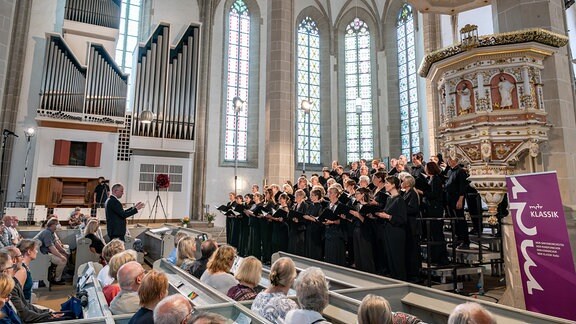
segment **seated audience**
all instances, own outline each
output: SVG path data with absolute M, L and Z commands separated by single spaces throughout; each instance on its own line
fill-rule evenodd
M 415 324 L 421 323 L 423 322 L 416 317 L 407 313 L 397 312 L 392 312 L 391 308 L 387 300 L 383 297 L 370 294 L 364 297 L 358 310 L 358 324 Z
M 160 301 L 168 295 L 168 286 L 169 284 L 167 276 L 162 272 L 151 270 L 143 279 L 138 292 L 140 308 L 130 320 L 129 324 L 148 323 L 153 323 L 153 310 Z
M 190 267 L 191 267 L 195 260 L 196 244 L 195 238 L 188 236 L 180 240 L 177 247 L 177 259 L 176 266 L 178 266 L 185 271 L 189 271 Z
M 38 251 L 37 248 L 38 248 L 37 241 L 30 239 L 23 239 L 18 243 L 17 247 L 20 252 L 22 256 L 22 268 L 16 271 L 14 278 L 19 282 L 23 289 L 24 296 L 26 301 L 31 302 L 32 297 L 33 279 L 31 276 L 30 267 L 31 262 L 36 259 Z
M 466 302 L 468 303 L 461 304 L 455 307 L 455 308 L 450 315 L 448 320 L 448 324 L 496 324 L 497 322 L 495 318 L 492 313 L 491 313 L 478 303 L 470 302 Z
M 194 316 L 191 322 L 193 324 L 227 324 L 228 320 L 224 317 L 218 314 L 214 313 L 204 312 L 200 312 L 199 314 Z
M 1 235 L 2 233 L 0 240 L 2 244 L 2 246 L 8 246 L 13 245 L 13 242 L 12 233 L 10 230 L 11 225 L 12 221 L 12 217 L 8 215 L 4 215 L 2 219 L 2 224 L 3 222 L 2 228 Z
M 253 256 L 248 256 L 250 257 L 244 258 L 237 271 L 235 277 L 239 283 L 235 286 L 229 289 L 227 293 L 227 296 L 237 301 L 252 300 L 259 294 L 255 291 L 255 288 L 258 284 L 261 278 L 262 268 L 262 262 Z
M 229 289 L 238 284 L 238 282 L 233 275 L 229 273 L 236 256 L 236 251 L 234 247 L 225 244 L 217 249 L 208 262 L 206 271 L 203 274 L 200 279 L 202 282 L 225 294 L 227 293 Z
M 269 277 L 271 285 L 264 291 L 258 294 L 250 309 L 269 321 L 275 323 L 284 320 L 285 316 L 290 310 L 298 308 L 296 302 L 288 298 L 287 294 L 296 277 L 296 271 L 294 262 L 288 257 L 279 258 L 272 266 Z
M 301 309 L 294 309 L 289 311 L 286 315 L 284 323 L 288 324 L 291 323 L 297 324 L 306 323 L 329 323 L 323 317 L 321 313 L 328 304 L 329 300 L 328 283 L 322 270 L 316 267 L 311 267 L 301 272 L 298 276 L 295 282 L 296 295 Z
M 145 274 L 145 271 L 141 264 L 135 261 L 130 261 L 120 267 L 118 271 L 117 276 L 120 288 L 120 292 L 114 298 L 110 304 L 110 310 L 113 315 L 134 313 L 138 311 L 139 307 L 139 298 L 138 291 Z
M 171 252 L 167 258 L 167 261 L 175 265 L 177 261 L 177 249 L 179 241 L 184 238 L 188 236 L 189 235 L 185 232 L 177 232 L 174 239 L 174 248 Z
M 132 250 L 128 250 L 120 253 L 112 257 L 110 261 L 109 274 L 114 280 L 113 283 L 107 286 L 103 287 L 102 291 L 105 297 L 108 304 L 109 305 L 119 292 L 120 292 L 121 288 L 118 283 L 117 275 L 120 268 L 125 264 L 131 261 L 136 261 L 136 253 Z
M 114 278 L 110 277 L 109 272 L 109 267 L 110 269 L 109 263 L 111 258 L 115 255 L 125 250 L 124 242 L 118 239 L 114 239 L 107 244 L 106 244 L 102 250 L 102 258 L 105 263 L 105 265 L 98 274 L 97 278 L 100 283 L 102 287 L 108 286 L 114 282 Z
M 10 240 L 9 242 L 10 236 L 10 234 L 7 228 L 4 223 L 4 220 L 0 220 L 0 248 L 5 246 L 9 246 L 10 244 Z
M 154 324 L 177 324 L 182 323 L 187 324 L 192 318 L 194 310 L 192 304 L 188 298 L 180 294 L 175 294 L 165 298 L 158 303 L 153 312 Z
M 71 212 L 68 221 L 68 227 L 72 229 L 76 228 L 82 224 L 82 220 L 83 216 L 81 212 L 81 208 L 80 207 L 76 207 L 74 211 Z
M 206 269 L 207 264 L 210 258 L 218 247 L 217 241 L 211 239 L 204 241 L 201 245 L 201 251 L 202 255 L 201 258 L 195 261 L 190 268 L 189 271 L 192 275 L 199 279 L 202 275 Z
M 2 273 L 0 276 L 0 324 L 21 324 L 22 322 L 18 315 L 16 310 L 12 306 L 9 302 L 10 301 L 11 293 L 15 285 L 14 280 L 7 275 Z
M 13 245 L 17 245 L 22 239 L 22 237 L 19 233 L 17 229 L 18 223 L 19 221 L 17 216 L 11 216 L 11 222 L 9 226 L 7 225 L 8 230 L 11 234 L 12 243 Z
M 88 222 L 85 228 L 84 237 L 91 240 L 90 249 L 92 252 L 101 255 L 103 250 L 104 246 L 103 240 L 98 236 L 99 223 L 99 219 L 91 218 Z
M 46 224 L 46 228 L 37 234 L 34 239 L 41 241 L 40 252 L 49 255 L 50 259 L 50 262 L 56 266 L 54 279 L 50 283 L 57 285 L 62 285 L 66 284 L 62 280 L 62 275 L 67 263 L 68 255 L 62 245 L 57 243 L 57 240 L 55 236 L 55 232 L 59 223 L 58 219 L 54 218 L 50 218 Z

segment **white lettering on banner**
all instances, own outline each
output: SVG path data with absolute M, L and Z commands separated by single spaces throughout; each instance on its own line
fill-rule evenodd
M 528 279 L 526 286 L 528 294 L 532 295 L 534 289 L 545 291 L 536 280 L 530 271 L 530 267 L 538 267 L 528 254 L 527 249 L 529 247 L 533 248 L 534 244 L 533 240 L 523 240 L 521 243 L 521 253 L 525 260 L 523 267 Z M 528 228 L 523 224 L 521 216 L 527 203 L 513 202 L 515 203 L 510 203 L 510 210 L 516 212 L 514 219 L 520 230 L 527 236 L 535 236 L 537 233 L 537 227 Z M 526 189 L 522 187 L 515 177 L 511 177 L 510 179 L 513 184 L 511 190 L 514 199 L 517 199 L 517 193 L 527 193 Z
M 558 213 L 558 211 L 530 211 L 530 215 L 531 217 L 544 218 L 559 218 Z

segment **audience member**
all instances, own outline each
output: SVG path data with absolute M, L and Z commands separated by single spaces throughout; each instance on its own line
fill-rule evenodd
M 491 313 L 478 303 L 470 302 L 466 302 L 468 303 L 461 304 L 455 307 L 455 308 L 450 315 L 448 320 L 448 324 L 496 324 L 497 322 L 495 318 L 492 313 Z
M 2 229 L 1 234 L 0 240 L 2 244 L 2 246 L 9 246 L 13 244 L 12 241 L 12 234 L 9 228 L 11 225 L 12 220 L 11 216 L 5 215 L 4 215 L 2 219 L 3 224 L 1 228 Z
M 174 238 L 174 248 L 171 252 L 167 258 L 167 261 L 175 265 L 177 261 L 177 249 L 179 241 L 184 238 L 188 236 L 189 235 L 185 232 L 179 231 L 181 232 L 177 232 Z
M 228 320 L 224 317 L 218 314 L 206 312 L 200 312 L 199 314 L 194 316 L 192 319 L 191 323 L 194 324 L 224 324 L 228 323 Z
M 167 276 L 162 272 L 151 270 L 143 279 L 138 292 L 140 308 L 130 320 L 129 324 L 148 323 L 153 323 L 153 310 L 160 301 L 168 295 L 168 286 L 169 284 Z
M 91 243 L 89 247 L 92 252 L 101 255 L 104 245 L 103 241 L 98 235 L 99 224 L 99 220 L 95 218 L 91 218 L 88 222 L 85 228 L 84 234 L 85 238 L 90 239 Z
M 154 324 L 176 324 L 181 323 L 186 324 L 192 319 L 194 311 L 195 311 L 192 304 L 188 298 L 180 294 L 175 294 L 165 298 L 158 303 L 153 312 Z
M 21 324 L 22 322 L 18 315 L 16 310 L 12 306 L 9 301 L 10 301 L 11 293 L 15 285 L 14 280 L 7 275 L 2 273 L 0 276 L 0 313 L 0 324 Z
M 17 246 L 22 256 L 22 268 L 16 271 L 14 277 L 19 282 L 23 289 L 24 296 L 26 301 L 31 302 L 32 297 L 33 279 L 31 275 L 30 268 L 30 263 L 37 258 L 38 250 L 38 243 L 36 240 L 28 239 L 24 239 L 19 242 Z
M 41 244 L 40 249 L 41 253 L 49 255 L 50 259 L 50 262 L 56 266 L 54 278 L 51 283 L 57 285 L 62 285 L 66 284 L 62 280 L 62 275 L 68 260 L 68 255 L 61 244 L 58 244 L 55 236 L 55 232 L 59 223 L 58 219 L 54 218 L 50 218 L 46 224 L 46 228 L 37 234 L 34 239 L 40 240 Z
M 208 262 L 210 258 L 214 253 L 218 247 L 217 241 L 211 239 L 204 241 L 201 245 L 201 251 L 202 255 L 201 258 L 195 261 L 190 268 L 189 271 L 192 275 L 199 279 L 202 275 L 206 269 Z
M 322 270 L 316 267 L 311 267 L 301 272 L 295 282 L 296 293 L 299 305 L 303 309 L 294 309 L 289 311 L 286 315 L 284 323 L 288 324 L 291 323 L 297 324 L 306 323 L 330 323 L 323 318 L 321 313 L 328 304 L 329 300 L 328 283 Z
M 288 298 L 287 294 L 296 277 L 296 271 L 294 262 L 289 257 L 281 257 L 271 267 L 269 279 L 271 284 L 267 289 L 259 294 L 255 299 L 251 307 L 252 310 L 261 316 L 274 323 L 284 320 L 285 316 L 290 310 L 299 308 L 295 302 Z
M 196 245 L 196 241 L 194 237 L 189 236 L 180 240 L 177 247 L 177 257 L 176 266 L 178 266 L 184 270 L 188 272 L 195 260 Z
M 130 261 L 120 267 L 118 271 L 117 276 L 120 288 L 120 292 L 115 297 L 110 304 L 110 310 L 113 315 L 135 313 L 139 308 L 139 300 L 138 291 L 145 274 L 145 271 L 141 264 L 135 261 Z
M 111 258 L 115 255 L 125 250 L 124 242 L 118 239 L 114 239 L 110 241 L 110 242 L 106 244 L 102 250 L 102 258 L 105 263 L 105 265 L 98 274 L 97 278 L 100 283 L 102 287 L 108 286 L 114 282 L 114 278 L 109 275 L 109 267 L 110 269 L 109 263 Z
M 18 224 L 19 220 L 17 216 L 11 216 L 11 221 L 10 226 L 7 226 L 8 231 L 10 231 L 13 245 L 17 245 L 22 239 L 22 237 L 19 233 L 17 229 Z
M 385 298 L 371 294 L 364 297 L 358 309 L 358 324 L 392 324 L 392 311 L 390 306 L 388 302 Z
M 260 260 L 252 256 L 248 256 L 250 257 L 244 258 L 237 271 L 235 277 L 239 283 L 235 286 L 229 289 L 227 293 L 227 296 L 237 301 L 252 300 L 256 297 L 257 293 L 255 289 L 261 278 L 262 268 L 262 264 Z
M 81 212 L 81 208 L 80 207 L 76 207 L 70 214 L 68 221 L 68 227 L 72 229 L 79 227 L 82 223 L 82 220 L 83 216 Z
M 229 289 L 238 284 L 238 282 L 233 275 L 229 273 L 236 256 L 236 251 L 234 247 L 227 245 L 218 248 L 208 262 L 206 271 L 203 274 L 200 279 L 202 282 L 225 294 L 227 293 Z
M 112 257 L 110 261 L 109 276 L 114 279 L 113 283 L 107 286 L 103 287 L 102 291 L 107 301 L 108 305 L 110 305 L 112 301 L 121 290 L 120 284 L 119 286 L 118 281 L 117 275 L 120 268 L 125 264 L 131 261 L 136 261 L 136 255 L 135 251 L 131 250 L 127 250 L 120 253 Z

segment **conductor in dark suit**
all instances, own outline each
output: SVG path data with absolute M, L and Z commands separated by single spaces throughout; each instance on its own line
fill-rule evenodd
M 111 193 L 105 204 L 105 208 L 107 227 L 107 232 L 110 239 L 118 238 L 123 241 L 125 240 L 126 228 L 126 219 L 131 216 L 136 214 L 141 209 L 144 207 L 144 203 L 139 202 L 133 207 L 124 210 L 121 202 L 120 201 L 124 193 L 124 188 L 122 184 L 118 183 L 112 186 Z

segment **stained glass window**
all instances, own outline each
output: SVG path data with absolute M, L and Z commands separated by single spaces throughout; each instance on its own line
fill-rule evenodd
M 347 27 L 345 33 L 345 68 L 346 100 L 346 123 L 347 157 L 347 162 L 358 161 L 361 157 L 370 161 L 373 157 L 373 126 L 371 68 L 371 36 L 368 27 L 365 22 L 356 17 Z
M 250 18 L 248 9 L 245 3 L 241 0 L 236 0 L 232 5 L 229 14 L 227 48 L 228 57 L 227 68 L 227 95 L 225 105 L 226 105 L 225 142 L 224 156 L 226 161 L 234 161 L 247 162 L 247 157 L 248 106 L 246 104 L 234 106 L 236 101 L 246 102 L 248 97 L 249 81 L 249 58 L 250 36 Z
M 122 0 L 121 7 L 121 13 L 119 29 L 119 36 L 116 49 L 115 61 L 118 65 L 125 73 L 130 74 L 132 73 L 133 61 L 133 55 L 138 43 L 141 4 L 141 0 Z M 127 98 L 127 108 L 131 108 L 130 99 L 130 95 Z M 128 87 L 131 88 L 132 86 L 131 78 L 130 77 Z M 127 93 L 131 93 L 130 88 Z
M 321 164 L 320 155 L 320 47 L 319 29 L 316 22 L 309 17 L 305 17 L 298 26 L 297 61 L 297 105 L 297 163 L 317 164 Z M 307 114 L 301 106 L 303 101 L 309 102 L 309 111 Z
M 400 11 L 397 22 L 398 62 L 399 79 L 401 142 L 401 150 L 402 154 L 410 158 L 411 154 L 421 151 L 420 142 L 419 112 L 418 101 L 415 53 L 415 39 L 413 13 L 410 5 L 405 4 Z

